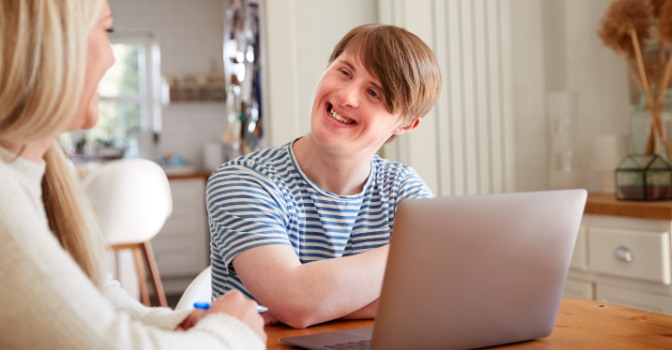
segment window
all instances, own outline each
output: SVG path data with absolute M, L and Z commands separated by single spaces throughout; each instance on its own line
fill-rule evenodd
M 115 58 L 115 62 L 103 78 L 98 89 L 100 96 L 99 108 L 100 116 L 98 124 L 86 132 L 86 142 L 97 148 L 112 147 L 122 148 L 133 147 L 134 135 L 141 131 L 148 131 L 159 132 L 161 127 L 160 80 L 160 58 L 158 46 L 152 35 L 140 35 L 118 34 L 110 34 L 110 39 Z

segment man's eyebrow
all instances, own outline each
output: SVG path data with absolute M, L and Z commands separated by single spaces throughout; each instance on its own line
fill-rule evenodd
M 355 67 L 349 62 L 345 60 L 341 60 L 341 62 L 342 62 L 346 65 L 351 69 L 354 71 L 356 71 Z
M 372 81 L 369 82 L 375 87 L 382 93 L 383 93 L 383 90 L 381 86 L 379 86 L 376 82 Z
M 356 71 L 355 67 L 351 63 L 346 60 L 341 60 L 342 63 L 346 65 L 355 72 Z M 370 81 L 371 84 L 375 87 L 382 93 L 383 90 L 381 86 L 374 81 Z

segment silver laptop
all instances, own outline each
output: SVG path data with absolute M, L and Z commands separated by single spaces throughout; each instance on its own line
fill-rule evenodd
M 309 349 L 352 349 L 359 345 L 364 349 L 471 349 L 532 340 L 550 335 L 553 329 L 573 249 L 579 228 L 587 196 L 586 190 L 555 191 L 408 200 L 401 203 L 397 211 L 381 296 L 374 327 L 280 339 L 286 343 Z

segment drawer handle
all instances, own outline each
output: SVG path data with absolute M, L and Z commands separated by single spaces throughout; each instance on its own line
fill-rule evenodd
M 618 247 L 617 247 L 614 253 L 615 258 L 620 261 L 628 262 L 632 262 L 633 260 L 632 252 L 626 247 L 624 246 L 620 246 Z

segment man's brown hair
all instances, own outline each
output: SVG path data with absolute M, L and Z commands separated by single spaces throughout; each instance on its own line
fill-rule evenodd
M 420 38 L 406 30 L 395 26 L 375 24 L 367 24 L 355 28 L 345 35 L 335 47 L 329 59 L 328 64 L 332 63 L 346 50 L 359 56 L 368 72 L 378 78 L 381 82 L 387 109 L 392 114 L 399 112 L 404 119 L 409 123 L 426 115 L 439 97 L 442 83 L 439 67 L 433 52 Z M 386 142 L 393 141 L 394 136 Z

